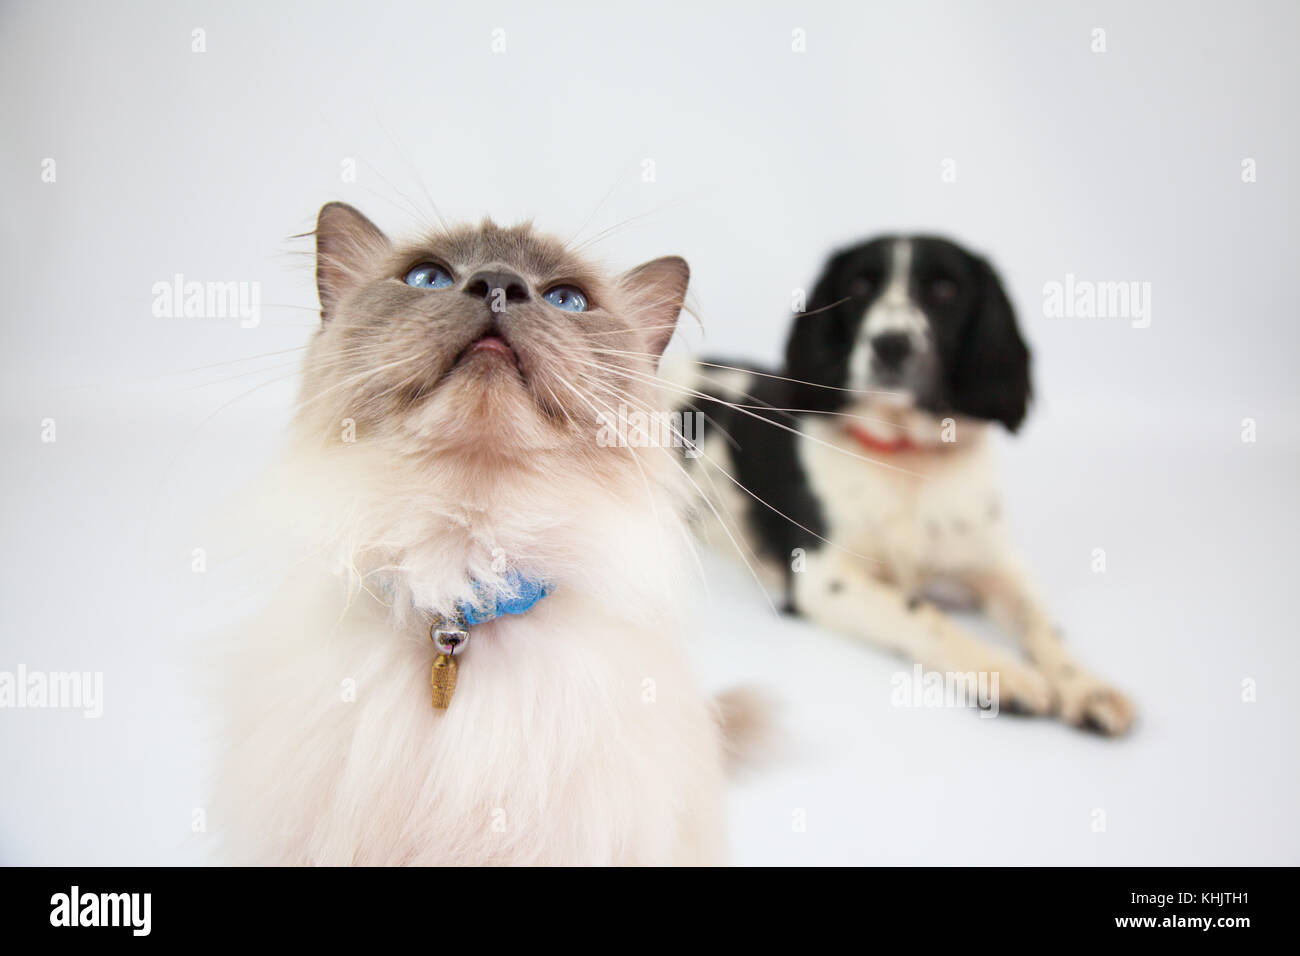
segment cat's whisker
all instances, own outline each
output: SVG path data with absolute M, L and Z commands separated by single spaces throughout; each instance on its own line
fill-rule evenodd
M 735 485 L 756 501 L 791 524 L 836 549 L 857 558 L 880 564 L 879 559 L 853 551 L 826 538 L 796 521 L 755 493 L 741 482 L 717 461 L 705 453 L 698 443 L 689 440 L 669 423 L 670 430 L 685 444 L 692 446 L 698 455 Z M 642 405 L 639 409 L 649 414 L 655 414 L 654 410 Z M 630 405 L 637 401 L 628 395 L 626 399 Z M 705 470 L 706 478 L 709 473 Z
M 372 164 L 363 157 L 358 155 L 358 159 L 379 178 L 382 182 L 405 202 L 408 208 L 425 227 L 433 231 L 438 231 L 445 228 L 445 222 L 440 224 L 433 221 L 406 193 L 399 189 Z M 397 203 L 377 192 L 357 182 L 362 189 L 400 209 Z M 439 221 L 442 215 L 436 212 L 436 207 L 434 207 Z
M 263 303 L 261 308 L 269 308 L 311 312 L 319 316 L 320 312 L 320 308 L 316 307 L 285 303 Z
M 718 431 L 725 437 L 733 449 L 738 449 L 739 445 L 729 431 L 718 424 L 715 418 L 702 410 L 696 409 Z M 659 357 L 657 353 L 619 350 L 605 350 L 593 348 L 588 349 L 593 352 L 608 351 L 619 351 L 623 354 L 645 358 L 652 363 L 657 362 Z
M 692 556 L 706 592 L 711 598 L 711 591 L 696 542 L 681 516 L 674 511 L 672 515 L 673 522 Z M 600 382 L 580 372 L 579 377 L 588 384 L 600 388 L 605 392 L 622 401 L 631 403 L 646 411 L 646 406 L 624 391 L 613 388 L 606 383 Z M 658 512 L 654 505 L 654 495 L 640 465 L 635 449 L 630 444 L 627 448 L 642 475 L 651 502 L 656 524 L 659 524 Z M 669 451 L 668 458 L 690 481 L 690 476 Z M 617 414 L 604 401 L 600 402 L 617 418 Z
M 203 427 L 220 413 L 236 403 L 263 389 L 290 380 L 293 374 L 282 374 L 259 384 L 233 397 L 220 405 L 201 420 L 191 431 L 191 437 L 197 434 Z
M 658 413 L 652 408 L 644 401 L 629 392 L 580 373 L 588 383 L 597 387 L 628 405 L 652 418 Z M 719 470 L 726 472 L 699 448 L 697 444 L 689 439 L 669 421 L 667 427 L 677 440 L 681 442 L 683 448 L 693 447 L 699 455 L 711 462 Z M 689 473 L 670 451 L 670 458 L 690 481 Z M 717 495 L 717 488 L 707 470 L 705 470 L 703 475 Z M 719 518 L 725 528 L 726 524 L 719 514 Z M 704 493 L 696 486 L 698 493 Z M 734 481 L 735 479 L 728 475 Z
M 561 412 L 572 428 L 576 432 L 580 431 L 577 424 L 548 383 L 544 386 L 552 401 L 553 405 Z
M 367 375 L 367 371 L 356 372 L 357 367 L 375 358 L 386 358 L 389 353 L 385 350 L 365 348 L 343 350 L 338 354 L 315 361 L 311 367 L 318 373 L 348 372 L 346 379 L 360 381 Z M 415 361 L 417 357 L 412 356 L 401 361 Z
M 591 221 L 595 217 L 626 178 L 629 170 L 635 167 L 630 167 L 620 174 L 580 225 L 573 235 L 566 240 L 564 244 L 566 248 L 571 248 L 573 244 L 586 228 Z
M 795 416 L 803 414 L 842 418 L 850 420 L 883 425 L 904 431 L 920 433 L 922 429 L 899 422 L 853 413 L 834 410 L 824 410 L 774 406 L 759 399 L 750 393 L 737 391 L 740 396 L 754 400 L 757 404 L 745 404 L 713 398 L 708 399 L 729 408 L 759 410 L 783 413 L 792 421 L 796 420 Z M 627 352 L 621 354 L 640 355 L 645 353 Z M 863 390 L 838 389 L 842 391 L 858 392 Z M 612 350 L 592 349 L 592 351 L 599 352 Z M 716 379 L 707 379 L 712 383 L 716 383 Z
M 598 387 L 622 401 L 653 417 L 655 413 L 650 407 L 629 393 L 584 375 L 584 379 L 590 384 Z M 751 558 L 757 563 L 759 559 L 747 543 L 740 553 L 742 560 L 767 598 L 767 591 L 759 579 L 757 573 L 749 563 Z M 686 467 L 669 451 L 669 459 L 696 489 L 698 495 L 704 496 L 703 490 L 695 483 Z M 737 539 L 731 533 L 731 527 L 714 507 L 714 514 L 734 544 Z M 678 440 L 683 443 L 683 448 L 695 446 L 677 429 L 669 423 L 669 428 Z M 721 498 L 711 476 L 707 470 L 703 470 L 704 477 L 717 498 Z M 732 516 L 735 533 L 740 534 L 739 520 Z M 696 559 L 703 577 L 704 569 L 696 553 Z M 712 499 L 705 497 L 705 503 L 711 505 Z M 692 540 L 691 545 L 693 554 L 696 550 Z M 739 541 L 745 542 L 744 536 L 740 535 Z M 707 578 L 702 578 L 707 589 Z M 772 610 L 776 612 L 774 605 Z
M 569 248 L 572 253 L 583 253 L 591 246 L 607 238 L 616 232 L 652 215 L 659 213 L 672 206 L 681 204 L 682 200 L 678 198 L 670 200 L 642 213 L 629 217 L 602 230 L 583 242 Z
M 364 156 L 354 151 L 350 153 L 358 160 L 391 190 L 405 201 L 411 213 L 431 229 L 437 230 L 437 224 L 430 220 L 427 214 L 401 190 L 396 187 L 379 169 Z M 351 139 L 354 134 L 352 130 L 341 130 L 333 121 L 323 108 L 317 115 L 340 135 Z M 387 196 L 369 188 L 354 178 L 353 185 L 401 210 L 399 205 Z M 409 166 L 411 162 L 406 158 L 402 149 L 381 121 L 376 120 Z M 441 215 L 434 206 L 435 212 L 441 220 Z
M 838 453 L 862 462 L 922 479 L 927 476 L 905 468 L 862 455 L 797 429 L 772 420 L 749 409 L 697 390 L 655 376 L 601 363 L 592 362 L 584 364 L 651 385 L 655 385 L 666 391 L 715 403 L 821 445 Z
M 654 523 L 661 533 L 663 532 L 663 525 L 651 486 L 635 449 L 628 445 L 627 449 L 630 458 L 637 469 L 648 498 Z M 557 376 L 558 380 L 585 401 L 584 397 L 578 389 L 561 376 Z M 612 415 L 614 410 L 604 402 L 591 396 L 594 401 L 600 401 Z M 595 410 L 591 402 L 587 403 Z M 599 420 L 599 411 L 596 416 Z M 707 582 L 704 583 L 707 589 Z
M 152 381 L 158 381 L 170 377 L 191 374 L 197 372 L 206 371 L 240 363 L 275 357 L 289 353 L 305 351 L 310 345 L 304 345 L 291 348 L 256 354 L 191 368 L 174 370 L 159 376 Z
M 267 366 L 207 382 L 187 386 L 184 390 L 188 391 L 193 390 L 207 388 L 266 372 L 287 369 L 297 369 L 301 363 L 297 361 Z
M 591 331 L 583 331 L 582 334 L 591 338 L 608 335 L 616 335 L 629 336 L 633 333 L 626 329 L 611 329 L 613 330 Z M 638 327 L 644 332 L 676 329 L 677 323 L 667 323 L 658 325 L 642 326 Z
M 438 225 L 434 222 L 415 204 L 403 193 L 397 189 L 362 158 L 363 163 L 367 166 L 392 189 L 399 194 L 406 203 L 406 207 L 380 192 L 358 183 L 353 185 L 374 197 L 383 201 L 407 216 L 414 214 L 415 218 L 420 221 L 423 226 L 431 231 L 440 231 Z
M 709 497 L 695 480 L 688 470 L 676 458 L 669 450 L 663 450 L 669 459 L 694 489 L 698 498 L 712 511 L 726 535 L 741 556 L 744 564 L 775 615 L 780 613 L 771 600 L 767 590 L 758 574 L 745 557 L 746 550 L 736 538 L 727 522 Z M 704 574 L 701 562 L 700 573 Z
M 795 384 L 858 395 L 874 395 L 895 396 L 897 392 L 885 389 L 867 389 L 839 387 L 756 371 L 752 369 L 693 359 L 695 365 L 716 369 L 740 372 L 758 377 L 777 380 Z M 653 353 L 614 349 L 606 347 L 598 348 L 593 347 L 591 351 L 609 354 L 619 354 L 639 356 L 649 356 Z M 717 380 L 709 379 L 711 383 Z
M 898 392 L 885 389 L 868 389 L 839 387 L 801 380 L 712 362 L 697 361 L 697 365 L 724 370 L 744 372 L 759 377 L 783 381 L 788 383 L 859 395 L 872 395 L 895 396 Z
M 309 397 L 303 399 L 299 406 L 301 410 L 341 389 L 353 387 L 387 370 L 398 367 L 404 364 L 424 360 L 426 356 L 417 354 L 369 369 L 336 383 Z
M 904 431 L 921 433 L 922 429 L 900 423 L 878 418 L 850 413 L 827 410 L 814 410 L 795 408 L 783 408 L 765 404 L 757 405 L 747 405 L 733 404 L 728 407 L 738 408 L 759 409 L 793 415 L 804 414 L 843 418 L 851 420 L 884 425 Z
M 691 409 L 697 413 L 704 416 L 705 420 L 717 431 L 721 433 L 733 450 L 739 450 L 740 445 L 730 431 L 719 424 L 716 418 L 697 406 L 691 405 Z M 655 388 L 663 388 L 672 384 L 655 373 Z M 651 353 L 640 353 L 628 352 L 625 354 L 642 356 L 654 362 L 659 358 Z M 747 393 L 741 393 L 744 397 L 755 398 Z M 717 404 L 726 404 L 724 401 Z M 595 349 L 591 351 L 600 351 Z
M 796 313 L 796 317 L 802 317 L 820 314 L 820 313 L 832 310 L 850 300 L 852 296 L 847 296 L 827 305 L 814 310 Z
M 418 170 L 396 138 L 383 122 L 377 118 L 378 123 L 414 176 L 425 198 L 437 219 L 440 227 L 443 231 L 447 231 L 448 225 L 446 220 L 432 196 L 423 178 Z

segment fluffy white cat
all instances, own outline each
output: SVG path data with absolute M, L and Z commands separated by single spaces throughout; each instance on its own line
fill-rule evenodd
M 724 710 L 745 719 L 744 697 L 722 708 L 696 688 L 679 645 L 691 574 L 682 472 L 670 447 L 628 447 L 600 440 L 601 423 L 621 406 L 653 411 L 655 367 L 680 313 L 689 273 L 685 261 L 670 256 L 611 278 L 530 227 L 467 226 L 395 245 L 354 208 L 332 203 L 322 209 L 315 232 L 322 325 L 309 351 L 291 449 L 252 515 L 266 538 L 286 543 L 270 604 L 223 649 L 227 747 L 213 828 L 225 836 L 229 860 L 272 864 L 708 864 L 723 859 Z M 524 583 L 547 591 L 531 608 L 470 626 L 449 706 L 438 710 L 431 702 L 431 623 L 519 596 Z

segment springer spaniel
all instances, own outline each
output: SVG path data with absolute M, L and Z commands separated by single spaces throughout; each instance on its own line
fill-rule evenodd
M 789 611 L 821 626 L 880 645 L 938 672 L 997 675 L 1001 711 L 1059 716 L 1068 723 L 1114 736 L 1130 730 L 1136 713 L 1129 699 L 1077 663 L 1007 539 L 988 437 L 994 427 L 1018 430 L 1030 399 L 1030 356 L 999 278 L 985 259 L 940 238 L 890 235 L 844 249 L 832 255 L 789 336 L 784 368 L 778 372 L 705 362 L 665 369 L 665 378 L 690 399 L 686 408 L 705 415 L 704 437 L 691 457 L 709 501 L 700 514 L 706 539 L 754 557 L 767 583 L 784 593 Z M 954 585 L 1017 637 L 1026 660 L 987 643 L 945 611 Z

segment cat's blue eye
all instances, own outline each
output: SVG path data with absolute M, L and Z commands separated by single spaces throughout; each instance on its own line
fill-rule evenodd
M 588 302 L 584 293 L 575 287 L 566 285 L 559 285 L 546 292 L 543 297 L 547 302 L 564 311 L 577 312 L 585 312 L 588 308 Z
M 406 284 L 419 288 L 440 289 L 452 285 L 454 281 L 451 275 L 445 268 L 433 263 L 423 263 L 412 268 L 405 277 Z

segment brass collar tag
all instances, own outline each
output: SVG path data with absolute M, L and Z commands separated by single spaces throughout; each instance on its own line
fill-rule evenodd
M 457 619 L 449 621 L 441 617 L 436 617 L 430 628 L 430 638 L 438 652 L 432 666 L 431 677 L 432 705 L 435 709 L 444 710 L 449 706 L 456 686 L 458 666 L 456 655 L 463 651 L 469 640 L 469 629 L 462 616 L 458 615 Z

